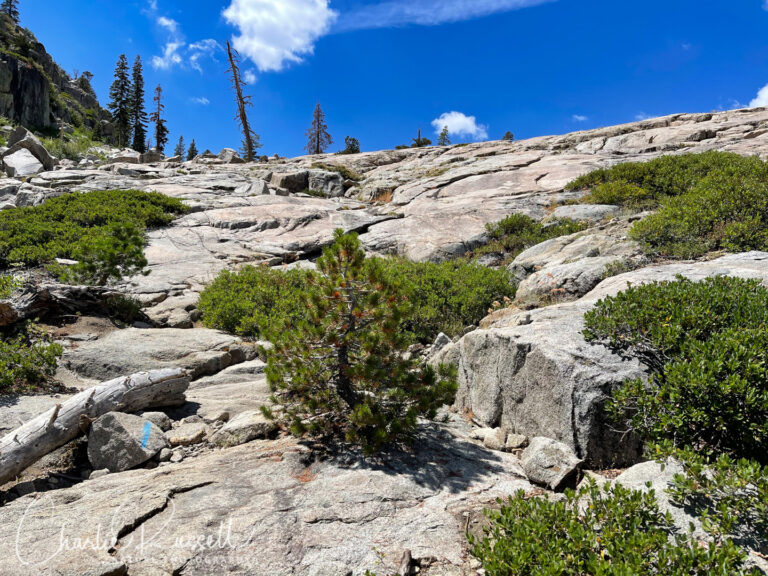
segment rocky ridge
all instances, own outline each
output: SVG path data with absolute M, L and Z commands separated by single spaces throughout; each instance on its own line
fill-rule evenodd
M 11 500 L 0 509 L 0 558 L 0 574 L 250 574 L 256 571 L 296 575 L 394 573 L 406 549 L 424 574 L 476 574 L 466 548 L 465 531 L 477 525 L 479 509 L 518 489 L 536 491 L 533 481 L 557 487 L 570 475 L 552 476 L 560 461 L 576 469 L 634 463 L 639 447 L 630 439 L 616 438 L 598 416 L 608 390 L 626 378 L 644 376 L 644 367 L 582 340 L 583 313 L 599 299 L 637 282 L 726 274 L 768 281 L 768 254 L 754 252 L 689 263 L 647 264 L 626 234 L 630 221 L 613 207 L 554 206 L 578 195 L 563 190 L 568 181 L 595 168 L 668 154 L 716 150 L 768 155 L 768 109 L 708 114 L 684 114 L 586 132 L 521 141 L 302 158 L 246 164 L 229 151 L 184 162 L 113 150 L 107 162 L 94 157 L 77 166 L 67 162 L 22 181 L 9 178 L 3 193 L 6 207 L 36 204 L 59 194 L 111 188 L 157 191 L 185 200 L 193 210 L 167 228 L 151 232 L 146 252 L 152 273 L 115 287 L 146 302 L 150 323 L 122 330 L 86 316 L 56 335 L 68 347 L 58 376 L 69 386 L 84 390 L 103 380 L 155 368 L 182 367 L 192 375 L 185 406 L 165 410 L 171 425 L 155 416 L 138 415 L 164 431 L 168 443 L 137 470 L 108 474 L 80 465 L 87 480 L 56 491 L 42 464 L 5 489 Z M 338 227 L 359 232 L 367 251 L 435 261 L 455 257 L 486 241 L 485 226 L 515 211 L 539 219 L 566 215 L 592 223 L 586 231 L 532 247 L 509 266 L 521 285 L 515 306 L 495 312 L 457 342 L 441 341 L 432 360 L 457 363 L 461 385 L 456 405 L 443 422 L 424 426 L 414 451 L 389 454 L 381 463 L 330 454 L 321 457 L 289 438 L 267 439 L 256 415 L 269 396 L 263 366 L 252 343 L 197 326 L 196 294 L 222 270 L 248 263 L 279 265 L 310 264 Z M 0 403 L 0 436 L 70 396 L 64 391 L 59 395 L 16 398 Z M 59 549 L 61 533 L 73 540 L 90 538 L 88 546 Z M 45 563 L 21 553 L 34 543 Z M 100 526 L 104 543 L 92 546 Z

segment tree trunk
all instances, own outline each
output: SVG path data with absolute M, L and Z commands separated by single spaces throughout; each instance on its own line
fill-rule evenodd
M 115 379 L 85 390 L 33 419 L 0 439 L 0 485 L 16 477 L 19 473 L 42 457 L 84 433 L 91 421 L 110 411 L 133 412 L 156 407 L 181 405 L 186 402 L 185 394 L 190 382 L 188 374 L 182 369 L 164 369 Z

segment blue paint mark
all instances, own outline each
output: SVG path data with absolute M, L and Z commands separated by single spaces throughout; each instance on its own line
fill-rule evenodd
M 151 429 L 151 424 L 150 422 L 146 422 L 143 429 L 143 435 L 141 444 L 142 448 L 146 448 L 148 442 L 150 437 Z

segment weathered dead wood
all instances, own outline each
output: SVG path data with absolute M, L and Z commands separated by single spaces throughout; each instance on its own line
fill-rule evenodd
M 158 407 L 182 405 L 186 400 L 185 394 L 190 382 L 188 374 L 183 369 L 164 369 L 115 379 L 81 392 L 33 419 L 0 439 L 0 485 L 16 477 L 19 473 L 42 457 L 84 433 L 82 422 L 89 422 L 110 411 L 133 412 Z

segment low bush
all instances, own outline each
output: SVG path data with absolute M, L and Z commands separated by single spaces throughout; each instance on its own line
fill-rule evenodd
M 631 232 L 632 237 L 644 244 L 647 252 L 673 258 L 695 258 L 712 251 L 723 250 L 734 252 L 768 249 L 768 173 L 712 173 L 696 184 L 689 193 L 665 200 L 658 212 L 635 224 Z
M 500 509 L 486 512 L 490 525 L 481 539 L 469 535 L 472 554 L 479 559 L 487 576 L 582 576 L 586 575 L 615 576 L 643 575 L 676 576 L 708 576 L 714 574 L 742 575 L 749 573 L 743 568 L 744 554 L 730 541 L 702 545 L 688 534 L 674 534 L 671 518 L 659 511 L 654 492 L 633 491 L 616 485 L 600 488 L 593 481 L 578 492 L 567 491 L 564 500 L 552 501 L 542 498 L 529 498 L 521 491 L 505 502 L 499 501 Z
M 468 256 L 475 258 L 487 254 L 505 254 L 504 263 L 509 263 L 526 249 L 550 239 L 575 233 L 586 229 L 586 224 L 567 219 L 563 219 L 557 222 L 544 224 L 522 214 L 513 214 L 496 223 L 486 225 L 489 239 L 489 243 L 475 250 Z
M 63 136 L 56 138 L 42 138 L 41 141 L 48 152 L 56 158 L 78 161 L 84 158 L 87 154 L 89 149 L 101 145 L 101 142 L 96 141 L 92 133 L 79 127 L 73 134 Z
M 696 513 L 701 518 L 704 530 L 719 540 L 732 535 L 745 544 L 754 547 L 768 535 L 768 467 L 762 466 L 754 460 L 732 458 L 724 454 L 712 459 L 693 449 L 673 450 L 660 447 L 659 456 L 672 456 L 683 465 L 683 473 L 676 474 L 668 491 L 673 503 Z
M 432 342 L 438 333 L 443 332 L 451 336 L 460 335 L 467 326 L 476 324 L 483 318 L 494 301 L 514 296 L 515 288 L 511 283 L 507 272 L 485 268 L 461 260 L 441 263 L 415 263 L 403 258 L 369 259 L 368 264 L 379 266 L 388 282 L 398 286 L 410 303 L 411 311 L 408 318 L 403 320 L 401 327 L 409 341 Z M 251 338 L 261 337 L 263 332 L 275 326 L 295 326 L 296 322 L 306 317 L 307 288 L 315 277 L 315 272 L 299 270 L 286 270 L 247 266 L 236 272 L 223 271 L 201 294 L 198 306 L 205 325 Z
M 358 181 L 363 180 L 363 176 L 344 166 L 340 165 L 324 163 L 315 163 L 311 165 L 313 169 L 323 170 L 337 173 L 347 180 Z
M 5 275 L 0 275 L 0 299 L 5 299 L 9 298 L 18 287 L 19 283 L 13 276 Z
M 34 325 L 30 324 L 21 329 L 19 333 L 9 338 L 0 338 L 0 394 L 9 394 L 33 390 L 50 381 L 56 372 L 57 360 L 63 354 L 63 349 L 59 344 L 51 342 L 49 336 L 43 331 Z
M 768 441 L 768 291 L 756 281 L 716 276 L 698 283 L 684 279 L 631 287 L 617 295 L 600 301 L 594 309 L 585 315 L 587 340 L 601 342 L 627 354 L 639 357 L 654 370 L 649 383 L 638 380 L 629 381 L 615 393 L 609 409 L 613 417 L 651 442 L 672 441 L 675 447 L 691 446 L 702 452 L 752 458 L 768 464 L 764 447 Z
M 410 317 L 403 322 L 402 327 L 411 340 L 430 344 L 440 331 L 452 337 L 461 335 L 468 326 L 475 325 L 486 316 L 488 310 L 494 302 L 514 297 L 516 290 L 506 270 L 496 270 L 474 264 L 462 259 L 439 263 L 413 262 L 405 258 L 396 257 L 382 260 L 383 271 L 390 281 L 400 285 L 413 308 Z
M 764 178 L 768 175 L 768 166 L 757 157 L 748 158 L 732 153 L 711 151 L 703 153 L 665 156 L 647 162 L 623 163 L 609 168 L 596 170 L 578 178 L 565 186 L 569 190 L 597 190 L 602 185 L 611 183 L 612 187 L 604 188 L 598 194 L 604 195 L 600 199 L 585 197 L 585 203 L 608 203 L 622 205 L 631 205 L 640 199 L 647 205 L 657 205 L 662 199 L 686 194 L 702 180 L 711 174 L 718 174 L 735 176 L 749 174 Z M 604 202 L 610 197 L 614 201 Z
M 180 201 L 159 194 L 134 191 L 102 191 L 96 192 L 68 194 L 47 201 L 40 206 L 10 209 L 0 212 L 0 269 L 6 269 L 13 264 L 35 265 L 46 264 L 57 258 L 80 260 L 80 264 L 68 272 L 81 280 L 99 284 L 122 275 L 136 272 L 146 265 L 143 250 L 146 229 L 166 225 L 187 210 Z
M 271 268 L 264 266 L 246 266 L 236 272 L 224 271 L 201 293 L 198 304 L 198 308 L 202 314 L 203 323 L 208 327 L 222 330 L 245 337 L 256 339 L 264 336 L 265 331 L 282 329 L 289 330 L 295 326 L 298 320 L 306 318 L 306 287 L 314 276 L 315 272 L 295 269 L 287 270 Z

